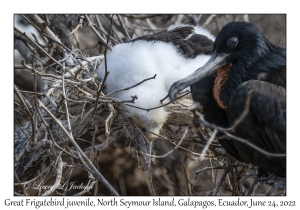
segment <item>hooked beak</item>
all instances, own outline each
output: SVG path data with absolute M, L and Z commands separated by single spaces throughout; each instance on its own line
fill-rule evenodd
M 228 55 L 229 54 L 223 54 L 217 53 L 214 51 L 210 58 L 205 65 L 196 70 L 195 72 L 188 76 L 174 83 L 171 87 L 169 91 L 169 97 L 172 102 L 174 101 L 176 97 L 179 92 L 187 87 L 192 85 L 204 78 L 210 75 L 216 71 L 221 67 L 229 63 L 225 61 L 225 60 Z

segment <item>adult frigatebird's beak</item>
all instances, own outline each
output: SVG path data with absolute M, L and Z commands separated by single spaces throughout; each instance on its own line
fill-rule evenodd
M 189 86 L 194 84 L 204 78 L 210 75 L 216 71 L 221 67 L 229 63 L 225 60 L 228 55 L 229 54 L 217 53 L 214 51 L 210 58 L 205 65 L 196 70 L 195 72 L 188 76 L 174 83 L 171 87 L 169 91 L 169 97 L 172 102 L 174 101 L 178 93 L 182 90 Z

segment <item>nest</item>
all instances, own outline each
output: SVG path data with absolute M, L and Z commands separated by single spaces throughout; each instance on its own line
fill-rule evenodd
M 238 162 L 229 156 L 212 136 L 213 132 L 208 128 L 194 122 L 192 114 L 188 108 L 192 103 L 191 97 L 187 96 L 177 103 L 164 107 L 171 114 L 162 131 L 153 143 L 154 149 L 152 167 L 147 171 L 142 171 L 140 165 L 143 157 L 135 140 L 137 127 L 123 110 L 122 104 L 134 102 L 134 98 L 127 101 L 122 101 L 104 94 L 105 78 L 97 77 L 96 70 L 114 45 L 144 35 L 149 35 L 164 29 L 173 24 L 193 24 L 206 27 L 215 34 L 228 22 L 235 20 L 249 21 L 257 25 L 274 44 L 285 46 L 285 15 L 128 15 L 49 15 L 16 15 L 15 34 L 15 83 L 14 170 L 14 195 L 183 195 L 245 195 L 252 190 L 254 195 L 265 195 L 274 184 L 274 180 L 266 185 L 258 185 L 257 190 L 251 189 L 252 178 L 256 171 L 255 167 Z M 33 26 L 37 31 L 31 36 L 22 30 Z M 273 194 L 285 194 L 284 190 L 274 190 Z M 206 154 L 201 156 L 204 149 Z M 209 147 L 205 148 L 209 141 Z

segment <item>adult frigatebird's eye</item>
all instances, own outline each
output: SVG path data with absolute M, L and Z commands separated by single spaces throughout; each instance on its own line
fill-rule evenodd
M 239 41 L 240 40 L 236 37 L 232 37 L 229 39 L 228 40 L 226 43 L 226 46 L 232 49 L 236 47 Z

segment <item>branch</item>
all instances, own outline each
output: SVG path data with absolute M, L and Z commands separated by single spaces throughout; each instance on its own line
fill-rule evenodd
M 95 28 L 93 24 L 90 20 L 88 16 L 89 15 L 84 15 L 86 22 L 87 20 L 88 25 L 96 35 L 99 39 L 101 43 L 107 47 L 109 47 L 110 49 L 112 48 L 108 46 L 108 40 L 104 40 L 103 38 L 98 32 Z
M 55 182 L 51 188 L 47 191 L 42 194 L 42 196 L 48 196 L 52 194 L 55 190 L 59 188 L 62 177 L 62 173 L 64 164 L 61 158 L 61 156 L 58 157 L 58 158 L 56 174 L 56 178 Z
M 38 27 L 41 31 L 48 35 L 52 38 L 57 42 L 62 43 L 60 39 L 50 30 L 48 26 L 51 23 L 43 21 L 38 15 L 28 15 L 28 16 Z M 63 48 L 61 46 L 57 46 L 58 51 L 61 52 L 62 52 Z
M 59 126 L 66 135 L 78 152 L 84 159 L 79 159 L 82 161 L 83 165 L 84 166 L 85 166 L 85 162 L 83 161 L 86 161 L 88 168 L 89 166 L 92 170 L 91 172 L 94 176 L 95 177 L 105 185 L 113 195 L 119 195 L 116 191 L 110 184 L 96 168 L 93 164 L 81 149 L 74 139 L 67 131 L 61 123 L 39 100 L 39 106 L 45 110 L 48 114 Z

